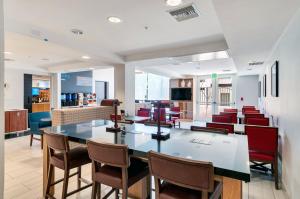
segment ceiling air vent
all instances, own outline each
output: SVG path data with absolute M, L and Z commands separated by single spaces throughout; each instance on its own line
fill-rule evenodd
M 255 66 L 262 65 L 265 63 L 262 61 L 255 61 L 253 62 L 249 62 L 249 66 Z
M 168 11 L 170 14 L 172 16 L 179 22 L 190 19 L 195 18 L 199 16 L 199 12 L 193 3 L 189 5 L 185 6 L 178 9 Z

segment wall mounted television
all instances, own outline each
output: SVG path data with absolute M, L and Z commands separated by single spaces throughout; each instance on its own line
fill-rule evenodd
M 190 88 L 172 88 L 171 91 L 171 100 L 180 101 L 191 101 L 192 99 L 192 89 Z

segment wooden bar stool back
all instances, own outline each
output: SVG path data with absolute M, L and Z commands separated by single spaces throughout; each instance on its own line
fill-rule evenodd
M 95 199 L 96 197 L 101 198 L 101 184 L 104 184 L 113 188 L 102 198 L 108 198 L 114 191 L 117 199 L 119 197 L 119 190 L 122 189 L 122 199 L 127 199 L 128 195 L 128 188 L 140 180 L 149 175 L 149 171 L 148 164 L 140 160 L 134 159 L 130 159 L 128 153 L 128 147 L 125 145 L 112 144 L 89 141 L 87 144 L 88 148 L 89 155 L 92 160 L 92 173 L 93 185 L 92 198 Z
M 222 182 L 214 181 L 214 168 L 212 164 L 213 163 L 196 161 L 174 157 L 162 154 L 156 152 L 150 151 L 148 155 L 150 170 L 151 175 L 153 175 L 155 180 L 155 198 L 160 199 L 167 199 L 190 198 L 205 198 L 203 199 L 211 198 L 218 199 L 222 194 Z
M 69 146 L 68 138 L 62 135 L 56 134 L 52 134 L 44 133 L 44 134 L 49 152 L 49 168 L 48 179 L 46 189 L 44 194 L 46 198 L 54 198 L 50 193 L 50 188 L 58 183 L 63 182 L 62 198 L 64 199 L 71 195 L 76 193 L 91 186 L 91 183 L 85 186 L 81 187 L 81 166 L 85 165 L 91 162 L 88 155 L 87 149 L 83 147 L 77 147 L 71 150 Z M 74 176 L 77 175 L 77 189 L 69 193 L 67 192 L 68 188 L 69 178 Z M 55 167 L 64 170 L 64 178 L 58 180 L 53 183 L 51 182 L 53 177 Z M 76 168 L 77 168 L 77 172 L 70 175 L 70 170 Z

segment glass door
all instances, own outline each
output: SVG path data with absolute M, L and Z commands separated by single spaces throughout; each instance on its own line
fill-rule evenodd
M 197 79 L 197 91 L 196 95 L 197 99 L 196 104 L 196 116 L 195 120 L 202 121 L 210 121 L 213 114 L 217 114 L 222 111 L 226 108 L 233 107 L 235 106 L 234 100 L 233 77 L 231 76 L 221 76 L 213 78 L 210 76 L 199 76 Z

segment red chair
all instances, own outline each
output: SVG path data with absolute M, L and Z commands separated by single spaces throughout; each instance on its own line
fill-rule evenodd
M 264 118 L 264 114 L 245 114 L 244 121 L 245 125 L 247 123 L 247 119 L 250 118 Z
M 270 122 L 269 124 L 269 118 L 249 118 L 245 121 L 248 122 L 245 124 L 252 125 L 265 126 L 269 126 Z
M 151 111 L 151 109 L 149 108 L 141 108 L 138 110 L 142 111 L 146 111 L 150 113 Z
M 166 112 L 165 108 L 161 108 L 160 111 L 160 121 L 164 121 L 165 123 L 166 119 Z M 156 121 L 158 120 L 158 109 L 154 109 L 153 120 Z
M 231 123 L 238 123 L 237 114 L 238 113 L 230 112 L 220 112 L 220 115 L 227 115 L 231 117 Z
M 212 122 L 221 123 L 231 123 L 232 121 L 232 119 L 230 115 L 212 115 Z
M 221 129 L 225 129 L 229 132 L 227 133 L 234 133 L 234 126 L 233 124 L 229 124 L 215 123 L 206 123 L 206 127 Z
M 258 110 L 247 110 L 243 113 L 246 114 L 260 114 L 260 111 Z
M 225 107 L 224 112 L 229 113 L 237 113 L 238 111 L 238 109 L 226 108 Z
M 114 121 L 115 121 L 115 114 L 111 114 L 110 117 L 111 120 Z M 121 115 L 117 115 L 117 120 L 120 121 L 121 119 Z
M 176 122 L 179 118 L 180 120 L 180 107 L 174 107 L 170 108 L 170 111 L 177 112 L 179 113 L 177 114 L 170 114 L 170 121 L 172 121 L 175 128 L 176 124 Z M 177 125 L 180 126 L 180 124 Z
M 242 109 L 242 114 L 245 114 L 246 111 L 252 111 L 257 109 L 253 106 L 254 107 L 247 107 L 249 106 L 245 107 L 245 105 Z
M 146 111 L 138 110 L 137 115 L 137 116 L 142 117 L 149 117 L 150 116 L 150 112 Z M 144 122 L 148 121 L 148 119 L 143 120 L 136 123 L 146 123 Z
M 255 165 L 251 165 L 250 168 L 265 171 L 265 172 L 271 170 L 264 166 L 267 164 L 272 164 L 271 171 L 275 178 L 275 185 L 276 189 L 279 189 L 279 183 L 278 185 L 279 180 L 278 175 L 278 128 L 269 127 L 251 126 L 245 126 L 245 132 L 248 137 L 248 141 L 249 153 L 250 161 Z

